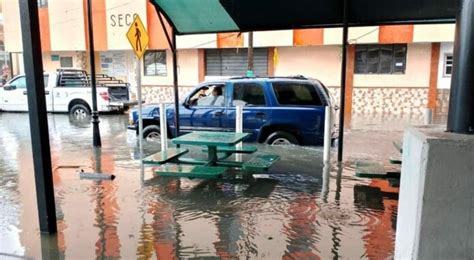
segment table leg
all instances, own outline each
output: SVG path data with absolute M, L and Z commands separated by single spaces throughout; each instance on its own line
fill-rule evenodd
M 216 163 L 218 159 L 217 154 L 217 147 L 215 146 L 208 146 L 208 158 L 209 164 L 210 166 L 214 166 Z

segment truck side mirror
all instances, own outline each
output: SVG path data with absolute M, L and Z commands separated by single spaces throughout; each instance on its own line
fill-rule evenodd
M 3 89 L 8 91 L 9 90 L 15 90 L 17 87 L 14 85 L 4 85 Z
M 189 100 L 190 99 L 185 99 L 185 100 L 182 105 L 186 108 L 189 108 L 190 107 Z

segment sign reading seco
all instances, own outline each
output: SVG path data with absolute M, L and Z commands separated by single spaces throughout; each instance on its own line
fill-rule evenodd
M 110 15 L 110 25 L 113 27 L 128 27 L 132 24 L 134 17 L 138 15 L 139 14 L 132 14 L 128 13 L 126 14 L 114 14 Z

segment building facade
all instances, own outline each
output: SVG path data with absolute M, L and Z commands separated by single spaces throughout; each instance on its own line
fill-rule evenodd
M 447 111 L 447 100 L 449 93 L 454 33 L 454 25 L 399 25 L 350 28 L 349 37 L 347 112 L 362 114 L 385 113 L 396 115 L 410 114 L 421 115 L 424 108 L 429 107 L 444 115 Z M 132 1 L 126 0 L 93 0 L 94 45 L 96 52 L 96 65 L 98 72 L 112 75 L 125 80 L 136 86 L 137 61 L 125 36 L 134 16 L 138 14 L 147 28 L 150 38 L 148 50 L 140 64 L 144 99 L 148 102 L 172 102 L 172 56 L 155 8 L 145 0 Z M 258 32 L 254 32 L 255 74 L 262 76 L 277 76 L 302 75 L 319 79 L 328 86 L 337 98 L 340 81 L 342 28 L 325 28 Z M 177 37 L 179 83 L 182 96 L 199 82 L 215 77 L 244 75 L 247 68 L 248 33 L 218 33 Z M 87 21 L 87 0 L 41 0 L 39 4 L 39 11 L 44 70 L 48 71 L 63 67 L 89 68 Z M 2 0 L 4 20 L 5 51 L 12 53 L 13 74 L 23 73 L 19 3 L 15 0 Z

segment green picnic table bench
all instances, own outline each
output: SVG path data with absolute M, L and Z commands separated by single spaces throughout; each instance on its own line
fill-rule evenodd
M 228 168 L 239 168 L 249 171 L 267 171 L 280 158 L 278 155 L 266 154 L 259 154 L 245 162 L 241 161 L 231 161 L 225 160 L 234 154 L 252 154 L 257 152 L 257 148 L 253 146 L 247 146 L 239 147 L 235 145 L 244 140 L 248 135 L 247 133 L 219 132 L 213 132 L 202 131 L 191 133 L 172 139 L 172 142 L 177 145 L 187 145 L 202 146 L 207 147 L 202 150 L 208 154 L 207 159 L 203 160 L 181 157 L 190 151 L 188 149 L 180 148 L 171 148 L 149 156 L 143 160 L 143 164 L 161 165 L 155 169 L 155 173 L 160 176 L 166 176 L 196 178 L 205 179 L 221 177 Z M 222 157 L 217 155 L 223 153 Z

